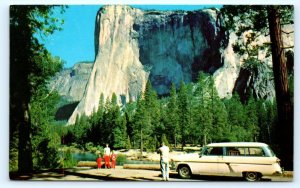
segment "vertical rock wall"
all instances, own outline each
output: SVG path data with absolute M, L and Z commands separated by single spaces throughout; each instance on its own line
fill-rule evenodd
M 89 115 L 95 110 L 97 110 L 100 96 L 102 92 L 105 98 L 110 98 L 113 92 L 119 97 L 120 102 L 135 100 L 144 89 L 148 78 L 158 94 L 168 94 L 172 81 L 178 86 L 181 80 L 188 82 L 195 81 L 200 70 L 211 73 L 214 73 L 222 64 L 221 55 L 219 50 L 226 32 L 220 31 L 220 21 L 216 10 L 202 10 L 190 12 L 182 11 L 144 11 L 127 6 L 121 6 L 113 5 L 103 7 L 99 10 L 96 21 L 95 36 L 95 49 L 96 53 L 95 62 L 83 97 L 70 118 L 68 123 L 74 123 L 77 115 L 84 114 Z
M 234 32 L 227 34 L 222 28 L 222 19 L 219 15 L 217 10 L 212 9 L 193 11 L 144 11 L 127 6 L 110 5 L 102 7 L 99 11 L 96 18 L 95 37 L 95 51 L 96 53 L 95 62 L 82 99 L 71 116 L 68 123 L 71 124 L 75 122 L 76 116 L 83 114 L 90 115 L 93 111 L 98 109 L 100 95 L 103 93 L 105 99 L 109 99 L 114 92 L 117 96 L 120 103 L 124 103 L 130 100 L 136 100 L 139 95 L 143 92 L 147 81 L 150 80 L 154 89 L 161 95 L 169 93 L 169 89 L 172 82 L 178 86 L 181 80 L 188 82 L 196 81 L 199 71 L 207 72 L 214 75 L 216 88 L 221 98 L 231 96 L 233 91 L 246 91 L 250 84 L 256 95 L 263 98 L 267 98 L 274 94 L 270 77 L 261 75 L 258 73 L 255 78 L 251 75 L 247 75 L 240 71 L 243 64 L 243 57 L 241 57 L 233 51 L 232 45 L 238 40 Z M 265 57 L 265 52 L 262 51 L 261 58 L 265 64 L 271 64 L 270 59 Z M 258 42 L 269 41 L 263 35 Z M 293 41 L 293 37 L 287 37 L 287 41 Z M 263 87 L 263 91 L 258 91 Z
M 106 6 L 101 8 L 96 20 L 96 37 L 95 42 L 96 48 L 96 58 L 83 98 L 78 105 L 69 120 L 69 123 L 74 123 L 77 115 L 83 114 L 90 115 L 95 110 L 97 110 L 101 93 L 103 93 L 105 98 L 110 98 L 113 92 L 119 97 L 125 98 L 128 101 L 130 97 L 134 100 L 144 88 L 148 78 L 149 73 L 145 70 L 139 59 L 139 53 L 138 40 L 131 36 L 134 33 L 133 26 L 136 17 L 143 16 L 143 12 L 138 9 L 134 9 L 128 6 Z

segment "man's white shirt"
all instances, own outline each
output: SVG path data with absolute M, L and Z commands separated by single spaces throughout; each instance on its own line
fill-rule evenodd
M 164 161 L 169 161 L 169 147 L 165 146 L 163 146 L 159 148 L 160 152 L 161 159 Z
M 104 154 L 106 155 L 110 155 L 110 149 L 111 148 L 107 147 L 105 148 L 104 149 Z

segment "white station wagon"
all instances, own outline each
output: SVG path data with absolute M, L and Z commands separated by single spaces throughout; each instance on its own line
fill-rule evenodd
M 229 142 L 227 143 L 213 143 L 203 147 L 199 155 L 195 158 L 185 159 L 182 155 L 181 159 L 173 159 L 175 166 L 176 170 L 181 178 L 190 178 L 192 174 L 207 175 L 226 176 L 243 177 L 249 181 L 258 181 L 262 176 L 282 175 L 282 170 L 280 166 L 279 160 L 271 149 L 268 145 L 264 143 L 250 142 Z

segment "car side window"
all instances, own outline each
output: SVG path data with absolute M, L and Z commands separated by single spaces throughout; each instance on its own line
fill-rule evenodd
M 240 148 L 233 147 L 230 147 L 226 148 L 226 155 L 229 156 L 240 156 L 241 155 Z
M 204 153 L 204 155 L 211 155 L 216 156 L 223 155 L 223 148 L 221 147 L 211 147 L 207 148 L 207 149 Z
M 262 148 L 258 147 L 226 147 L 226 156 L 265 156 L 264 150 Z

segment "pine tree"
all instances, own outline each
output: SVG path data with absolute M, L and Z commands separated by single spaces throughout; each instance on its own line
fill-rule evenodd
M 246 113 L 243 105 L 240 100 L 240 98 L 237 93 L 234 93 L 231 99 L 227 99 L 224 101 L 228 115 L 228 127 L 230 134 L 231 135 L 227 138 L 231 141 L 246 141 L 245 139 L 247 136 L 245 127 L 246 127 L 245 121 L 246 119 Z
M 150 81 L 148 81 L 146 87 L 146 89 L 144 95 L 145 105 L 148 110 L 150 117 L 150 119 L 152 126 L 153 129 L 158 126 L 159 126 L 160 122 L 160 105 L 158 101 L 156 92 L 153 89 Z
M 126 142 L 126 147 L 124 147 L 128 150 L 132 148 L 130 138 L 128 135 Z
M 76 118 L 76 120 L 75 125 L 71 126 L 73 127 L 73 131 L 75 138 L 75 142 L 81 146 L 82 147 L 84 147 L 86 142 L 87 142 L 89 138 L 88 137 L 87 133 L 91 126 L 89 122 L 89 118 L 84 114 L 83 113 L 80 117 Z
M 128 137 L 127 132 L 127 128 L 126 124 L 127 125 L 126 117 L 127 116 L 123 115 L 121 117 L 121 125 L 120 127 L 121 133 L 120 137 L 121 136 L 119 140 L 119 147 L 124 148 L 128 147 L 127 146 L 127 139 Z
M 126 105 L 124 107 L 124 115 L 126 119 L 126 126 L 127 134 L 129 138 L 130 142 L 131 141 L 135 140 L 133 138 L 134 121 L 134 117 L 136 110 L 137 106 L 137 102 L 132 102 L 131 100 L 128 104 L 127 102 Z
M 189 83 L 188 85 L 187 83 L 187 99 L 188 109 L 187 113 L 188 115 L 188 119 L 186 127 L 186 134 L 189 135 L 187 139 L 187 142 L 193 144 L 195 144 L 196 139 L 194 139 L 198 136 L 193 133 L 197 133 L 193 130 L 195 130 L 197 125 L 196 124 L 194 115 L 193 115 L 195 103 L 194 105 L 194 87 L 193 83 Z
M 103 130 L 102 128 L 103 136 L 103 140 L 110 145 L 113 145 L 113 133 L 112 135 L 113 127 L 113 122 L 115 118 L 113 115 L 111 108 L 111 101 L 109 97 L 107 97 L 107 99 L 105 101 L 105 110 L 103 116 Z M 103 142 L 102 144 L 104 144 Z
M 274 136 L 276 134 L 274 134 L 276 127 L 277 121 L 277 117 L 276 104 L 274 104 L 274 101 L 265 101 L 262 100 L 258 101 L 258 121 L 260 126 L 259 138 L 261 141 L 269 144 L 273 144 Z
M 220 99 L 217 92 L 215 87 L 213 78 L 209 77 L 208 83 L 209 89 L 208 91 L 210 98 L 208 102 L 209 111 L 210 111 L 212 118 L 211 133 L 210 131 L 211 135 L 213 141 L 216 142 L 224 141 L 224 138 L 228 138 L 229 134 L 229 128 L 227 122 L 227 112 L 225 106 Z
M 182 150 L 185 145 L 186 145 L 186 141 L 188 136 L 188 127 L 190 117 L 189 114 L 188 97 L 187 88 L 184 82 L 182 80 L 179 87 L 178 98 L 178 103 L 179 113 L 178 115 L 180 120 L 179 127 L 179 131 L 181 138 L 181 144 Z
M 137 102 L 137 107 L 136 112 L 134 116 L 133 134 L 134 142 L 135 143 L 134 147 L 139 148 L 140 148 L 141 153 L 147 146 L 147 143 L 149 143 L 150 136 L 151 138 L 152 132 L 151 125 L 150 116 L 147 109 L 146 108 L 145 104 L 145 100 L 141 97 L 140 96 Z
M 58 103 L 60 98 L 57 92 L 53 92 L 49 94 L 46 88 L 41 88 L 36 94 L 32 96 L 30 112 L 32 125 L 32 135 L 31 140 L 33 152 L 32 151 L 33 161 L 33 169 L 50 168 L 54 168 L 58 167 L 57 158 L 58 160 L 58 148 L 60 147 L 61 143 L 60 137 L 54 129 L 56 125 L 54 123 L 54 119 L 56 110 L 56 106 Z
M 193 113 L 195 118 L 195 125 L 196 125 L 193 131 L 191 131 L 195 134 L 195 138 L 199 144 L 207 145 L 207 140 L 210 139 L 210 135 L 209 135 L 212 123 L 212 114 L 209 110 L 208 105 L 209 96 L 207 90 L 208 92 L 208 77 L 209 75 L 202 72 L 200 72 L 198 77 L 198 81 L 196 87 L 194 99 L 195 106 L 194 107 Z
M 172 140 L 172 144 L 173 142 L 176 148 L 177 144 L 177 143 L 179 135 L 179 111 L 178 107 L 176 91 L 176 87 L 174 83 L 172 83 L 170 92 L 170 96 L 169 101 L 167 104 L 166 115 L 164 116 L 166 120 L 165 126 L 167 131 L 166 135 L 167 135 L 169 140 Z
M 105 142 L 103 139 L 104 120 L 105 106 L 104 96 L 103 93 L 101 93 L 98 108 L 96 114 L 93 116 L 95 116 L 95 120 L 92 123 L 92 134 L 91 132 L 92 141 L 94 144 L 99 145 L 103 144 Z
M 249 141 L 257 141 L 259 133 L 258 118 L 256 102 L 253 97 L 253 95 L 250 95 L 250 97 L 248 100 L 245 109 L 246 107 L 246 113 L 247 111 L 246 118 L 246 127 L 248 133 L 249 131 L 249 138 L 248 136 Z
M 156 143 L 157 141 L 153 140 L 154 136 L 158 137 L 159 136 L 160 138 L 161 131 L 163 128 L 161 122 L 160 105 L 158 101 L 156 92 L 154 91 L 150 82 L 149 80 L 146 85 L 146 87 L 144 95 L 145 108 L 147 109 L 145 116 L 147 120 L 146 122 L 147 124 L 147 129 L 146 129 L 148 133 L 144 141 L 144 144 L 146 148 L 151 150 L 155 149 Z
M 121 148 L 125 147 L 126 143 L 127 135 L 126 124 L 126 120 L 121 114 L 120 108 L 117 102 L 117 97 L 115 93 L 113 93 L 111 99 L 111 100 L 107 107 L 106 118 L 106 128 L 111 132 L 108 132 L 108 137 L 107 142 L 111 145 L 116 148 Z
M 258 125 L 260 126 L 259 139 L 262 142 L 270 144 L 271 143 L 270 130 L 268 126 L 267 117 L 267 109 L 266 105 L 263 100 L 259 100 L 257 105 L 258 121 Z

